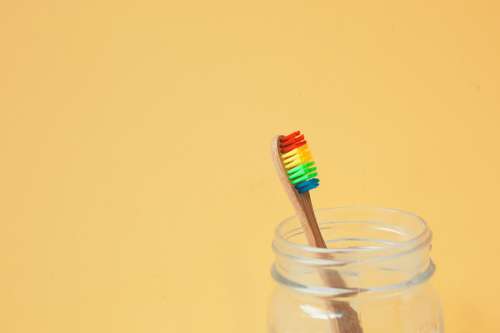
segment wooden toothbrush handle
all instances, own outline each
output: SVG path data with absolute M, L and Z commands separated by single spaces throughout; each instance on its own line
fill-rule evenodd
M 281 159 L 279 146 L 279 136 L 275 136 L 271 148 L 272 159 L 276 169 L 277 174 L 290 201 L 293 206 L 302 226 L 309 245 L 321 248 L 328 248 L 321 234 L 314 212 L 309 192 L 299 194 L 289 180 Z M 329 319 L 331 333 L 363 333 L 359 318 L 355 310 L 346 302 L 331 300 L 326 301 L 328 310 L 334 313 L 341 313 L 343 317 Z M 345 282 L 337 271 L 324 271 L 320 269 L 319 272 L 321 277 L 326 285 L 335 288 L 346 288 Z
M 357 312 L 354 310 L 348 302 L 337 301 L 333 300 L 327 300 L 327 309 L 334 313 L 340 313 L 343 315 L 338 320 L 329 322 L 332 332 L 345 333 L 361 333 L 363 332 Z M 310 231 L 309 242 L 316 247 L 321 248 L 327 248 L 327 245 L 321 233 L 313 208 L 311 198 L 309 192 L 304 192 L 306 193 L 299 194 L 302 207 L 306 217 L 307 217 L 307 227 Z M 320 270 L 319 273 L 326 285 L 335 288 L 346 288 L 346 283 L 337 271 L 331 270 Z M 320 257 L 326 257 L 326 255 L 320 255 Z

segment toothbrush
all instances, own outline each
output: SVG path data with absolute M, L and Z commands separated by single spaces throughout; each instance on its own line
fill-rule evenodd
M 273 139 L 272 150 L 272 156 L 279 178 L 288 197 L 293 206 L 300 221 L 309 245 L 320 248 L 328 248 L 321 232 L 314 211 L 311 198 L 309 191 L 318 187 L 319 183 L 317 168 L 313 159 L 306 140 L 299 130 L 285 136 L 277 136 Z M 333 312 L 342 312 L 342 317 L 330 320 L 332 333 L 363 333 L 357 313 L 347 302 L 335 301 L 327 301 L 328 309 Z M 326 285 L 335 288 L 346 288 L 345 282 L 337 271 L 325 271 L 321 270 L 320 274 Z

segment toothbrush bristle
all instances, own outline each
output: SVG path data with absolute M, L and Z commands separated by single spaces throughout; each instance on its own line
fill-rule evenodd
M 281 158 L 288 175 L 289 180 L 299 193 L 304 193 L 319 186 L 319 179 L 317 178 L 317 169 L 314 162 L 306 141 L 300 131 L 296 131 L 286 136 L 281 136 L 279 140 Z

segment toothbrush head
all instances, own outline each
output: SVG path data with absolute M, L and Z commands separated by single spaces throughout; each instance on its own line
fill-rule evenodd
M 298 130 L 286 136 L 279 136 L 279 148 L 282 162 L 287 173 L 287 176 L 290 182 L 299 193 L 304 193 L 319 186 L 319 179 L 317 178 L 317 168 L 314 161 L 312 160 L 312 156 L 303 134 L 302 135 Z

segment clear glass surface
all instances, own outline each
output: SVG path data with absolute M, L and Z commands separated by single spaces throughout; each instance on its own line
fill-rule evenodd
M 317 210 L 317 219 L 329 249 L 320 249 L 308 246 L 299 221 L 294 217 L 285 220 L 277 228 L 273 245 L 276 258 L 272 268 L 272 275 L 276 282 L 269 308 L 269 333 L 352 333 L 337 331 L 335 322 L 350 315 L 342 306 L 333 307 L 332 303 L 346 304 L 357 313 L 364 333 L 444 333 L 440 302 L 430 283 L 435 267 L 430 257 L 432 234 L 425 221 L 413 214 L 391 209 L 356 207 Z M 333 285 L 324 277 L 336 273 L 343 279 L 344 285 Z

